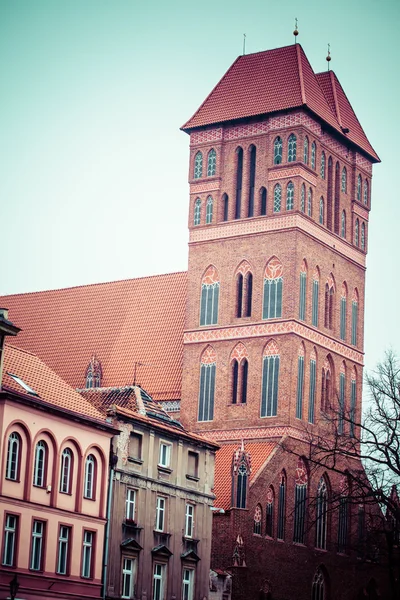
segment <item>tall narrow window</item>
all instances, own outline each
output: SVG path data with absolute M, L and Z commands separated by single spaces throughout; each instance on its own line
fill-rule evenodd
M 334 284 L 332 276 L 330 276 L 326 284 L 325 289 L 325 315 L 324 324 L 326 328 L 333 329 L 334 296 L 335 292 Z
M 320 200 L 319 209 L 319 223 L 323 225 L 325 220 L 324 217 L 324 200 L 322 196 L 321 196 Z
M 238 360 L 234 359 L 232 362 L 232 403 L 234 404 L 238 403 L 238 389 L 239 369 L 239 365 Z
M 309 188 L 308 193 L 307 212 L 309 217 L 312 217 L 312 190 L 313 189 Z
M 262 509 L 260 505 L 257 505 L 255 509 L 254 515 L 253 528 L 253 533 L 257 535 L 261 535 L 262 531 Z
M 338 553 L 345 553 L 347 549 L 348 545 L 349 506 L 348 489 L 348 484 L 347 477 L 343 475 L 341 482 L 341 494 L 339 499 L 338 514 Z
M 165 575 L 166 565 L 156 563 L 154 564 L 153 579 L 153 591 L 152 600 L 164 600 L 164 592 L 166 583 L 165 579 Z
M 213 198 L 210 196 L 208 196 L 206 204 L 206 224 L 210 224 L 212 223 L 213 213 Z
M 325 179 L 326 166 L 325 163 L 325 154 L 326 153 L 322 152 L 321 157 L 321 163 L 320 170 L 321 178 L 324 179 Z
M 286 486 L 285 477 L 282 473 L 279 489 L 278 515 L 277 534 L 277 539 L 284 540 L 285 534 L 285 523 L 286 501 Z
M 335 178 L 334 201 L 334 232 L 339 236 L 340 228 L 340 167 L 338 162 L 336 162 L 335 171 Z
M 328 359 L 326 359 L 322 371 L 322 377 L 321 400 L 321 410 L 325 412 L 329 410 L 331 401 L 332 393 L 331 387 L 332 387 L 331 369 L 331 365 Z
M 62 453 L 61 459 L 60 488 L 60 492 L 69 494 L 71 491 L 72 467 L 72 453 L 70 449 L 66 448 Z
M 316 538 L 315 547 L 322 549 L 326 549 L 327 545 L 327 520 L 328 498 L 327 487 L 325 479 L 322 477 L 319 483 L 317 491 L 316 506 Z
M 200 370 L 199 408 L 198 417 L 198 421 L 212 421 L 214 413 L 214 400 L 215 388 L 216 366 L 216 355 L 214 351 L 210 346 L 205 351 L 202 356 Z
M 280 358 L 278 348 L 275 342 L 271 341 L 267 345 L 264 351 L 263 360 L 262 387 L 261 410 L 261 417 L 277 416 L 278 400 Z
M 280 212 L 281 208 L 282 190 L 282 189 L 280 184 L 276 184 L 274 188 L 274 202 L 273 209 L 275 213 Z
M 93 575 L 93 556 L 94 536 L 94 532 L 86 530 L 84 530 L 83 535 L 82 561 L 82 567 L 81 576 L 84 578 L 91 578 Z
M 19 476 L 20 459 L 21 441 L 20 435 L 16 431 L 10 434 L 8 441 L 7 455 L 6 474 L 6 478 L 14 481 L 18 480 Z
M 254 217 L 254 189 L 255 185 L 256 165 L 256 147 L 252 144 L 250 151 L 250 164 L 249 183 L 248 206 L 247 217 Z
M 252 312 L 252 299 L 253 281 L 253 277 L 251 272 L 247 272 L 244 282 L 245 284 L 244 309 L 244 316 L 250 317 Z
M 354 241 L 354 243 L 358 248 L 359 244 L 359 221 L 360 220 L 356 219 L 355 226 Z
M 347 310 L 347 289 L 345 283 L 342 286 L 341 298 L 340 309 L 340 337 L 342 340 L 346 340 L 346 332 Z
M 43 570 L 44 539 L 45 525 L 44 521 L 35 520 L 33 521 L 32 532 L 31 548 L 30 561 L 30 569 L 35 571 L 39 571 Z
M 241 203 L 242 187 L 243 165 L 243 150 L 240 146 L 235 153 L 237 153 L 236 174 L 236 194 L 235 215 L 235 219 L 240 219 L 241 213 Z
M 274 492 L 272 487 L 270 487 L 267 492 L 266 513 L 266 536 L 271 537 L 272 539 L 274 532 Z
M 368 182 L 369 181 L 365 180 L 364 185 L 364 189 L 363 193 L 364 199 L 364 205 L 368 206 L 368 199 L 369 193 Z
M 214 176 L 216 173 L 216 151 L 213 149 L 211 149 L 208 154 L 207 165 L 207 176 Z
M 194 505 L 189 503 L 186 503 L 185 514 L 185 537 L 191 538 L 193 537 L 194 527 Z
M 326 218 L 327 224 L 327 228 L 332 231 L 334 226 L 333 219 L 333 213 L 332 209 L 333 201 L 333 164 L 332 157 L 329 157 L 328 162 L 327 185 L 327 213 Z
M 242 273 L 238 273 L 236 280 L 237 294 L 237 308 L 236 315 L 238 318 L 242 317 L 243 291 L 243 277 Z
M 286 209 L 289 210 L 293 210 L 294 204 L 294 184 L 290 181 L 287 186 L 286 199 Z
M 315 420 L 315 407 L 316 385 L 316 356 L 315 351 L 313 351 L 310 358 L 310 373 L 309 394 L 308 417 L 309 423 L 314 424 Z
M 136 501 L 136 490 L 128 488 L 127 490 L 126 501 L 125 516 L 126 520 L 131 521 L 135 521 Z
M 263 311 L 263 319 L 280 318 L 282 315 L 282 301 L 283 279 L 283 268 L 281 262 L 276 257 L 272 257 L 268 263 L 265 270 L 264 277 Z
M 229 213 L 229 198 L 227 194 L 225 193 L 222 198 L 223 206 L 223 221 L 228 221 Z
M 366 224 L 362 223 L 361 228 L 361 250 L 365 251 L 365 225 Z
M 300 283 L 299 306 L 299 319 L 305 322 L 306 316 L 306 299 L 307 277 L 307 268 L 304 260 L 300 272 Z
M 247 401 L 247 393 L 248 371 L 248 363 L 247 359 L 244 359 L 240 365 L 241 369 L 241 399 L 242 403 L 246 403 Z
M 319 315 L 319 271 L 316 267 L 313 274 L 312 297 L 312 324 L 314 327 L 318 327 Z
M 16 562 L 16 553 L 17 537 L 19 520 L 18 516 L 9 514 L 5 514 L 4 524 L 4 538 L 3 553 L 2 564 L 5 566 L 15 566 Z
M 57 568 L 56 573 L 64 575 L 68 574 L 69 563 L 70 539 L 71 527 L 61 525 L 59 529 L 58 547 Z
M 134 596 L 134 586 L 135 564 L 135 560 L 128 558 L 123 558 L 122 579 L 122 591 L 121 598 L 126 599 L 132 599 Z
M 304 153 L 303 157 L 304 163 L 308 165 L 309 159 L 309 141 L 307 135 L 304 140 Z
M 220 285 L 218 273 L 214 266 L 209 266 L 202 280 L 201 293 L 200 320 L 200 326 L 217 324 L 218 320 L 219 291 Z
M 325 600 L 325 588 L 324 577 L 322 571 L 318 569 L 314 577 L 312 588 L 312 600 Z
M 365 536 L 365 512 L 364 505 L 360 504 L 358 507 L 357 524 L 357 556 L 361 558 L 364 554 Z
M 351 344 L 356 346 L 357 345 L 358 323 L 358 295 L 356 290 L 354 291 L 352 302 L 352 321 L 351 340 Z
M 203 162 L 203 157 L 201 152 L 197 152 L 194 159 L 194 179 L 197 179 L 202 177 Z
M 247 494 L 248 472 L 248 468 L 246 462 L 242 461 L 239 466 L 237 474 L 237 483 L 236 506 L 238 508 L 246 508 Z
M 44 487 L 45 483 L 46 453 L 47 449 L 46 443 L 41 439 L 37 444 L 35 448 L 34 472 L 33 477 L 33 483 L 35 486 Z
M 338 431 L 339 435 L 344 433 L 345 403 L 346 405 L 345 396 L 346 382 L 345 367 L 344 363 L 342 363 L 340 372 L 339 383 L 339 410 Z
M 296 161 L 296 150 L 297 140 L 295 135 L 291 134 L 288 139 L 288 162 L 292 162 Z
M 95 482 L 96 460 L 95 458 L 91 453 L 87 458 L 85 462 L 85 468 L 84 491 L 84 497 L 88 499 L 94 499 L 95 495 Z
M 235 347 L 230 357 L 232 372 L 232 404 L 246 403 L 247 399 L 248 362 L 247 358 L 248 356 L 246 347 L 240 342 Z
M 342 211 L 341 220 L 341 237 L 345 239 L 346 237 L 346 214 L 344 210 Z
M 264 217 L 267 213 L 267 191 L 265 187 L 260 188 L 260 215 Z
M 197 198 L 194 205 L 194 215 L 193 222 L 194 226 L 196 226 L 200 225 L 201 221 L 201 199 Z
M 193 600 L 194 596 L 194 569 L 186 568 L 183 569 L 182 592 L 182 600 Z
M 296 543 L 305 544 L 306 507 L 308 475 L 303 460 L 299 458 L 296 470 L 295 487 L 294 518 L 294 532 L 293 541 Z
M 350 412 L 349 416 L 350 418 L 350 436 L 353 437 L 355 436 L 355 421 L 356 415 L 357 393 L 357 389 L 356 374 L 354 369 L 352 373 L 351 384 Z
M 357 182 L 357 199 L 360 203 L 362 199 L 362 180 L 361 175 L 358 175 Z
M 165 498 L 161 496 L 157 496 L 156 501 L 156 511 L 155 530 L 161 532 L 165 531 L 164 530 L 165 522 L 165 518 L 166 500 Z
M 296 407 L 296 418 L 302 419 L 303 407 L 303 402 L 304 380 L 304 347 L 301 345 L 298 358 L 297 381 Z
M 306 190 L 304 182 L 301 187 L 301 193 L 300 208 L 302 213 L 305 213 L 305 200 Z
M 343 167 L 342 171 L 341 184 L 341 190 L 343 193 L 347 193 L 347 172 L 346 167 Z
M 315 170 L 316 166 L 316 144 L 317 143 L 313 142 L 311 148 L 311 168 Z
M 282 140 L 279 136 L 275 138 L 274 143 L 274 164 L 281 164 L 282 162 L 282 146 L 283 148 L 282 141 Z

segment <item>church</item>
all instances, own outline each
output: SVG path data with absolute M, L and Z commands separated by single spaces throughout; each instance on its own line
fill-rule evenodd
M 309 464 L 307 434 L 329 435 L 332 410 L 339 414 L 338 434 L 352 438 L 361 413 L 363 364 L 365 273 L 371 194 L 372 164 L 380 162 L 333 70 L 315 74 L 300 43 L 289 46 L 238 57 L 191 118 L 181 128 L 190 136 L 189 169 L 190 195 L 188 205 L 189 251 L 188 271 L 109 283 L 3 297 L 11 318 L 22 330 L 14 343 L 34 352 L 75 389 L 139 385 L 190 431 L 221 445 L 216 456 L 211 567 L 219 575 L 232 574 L 232 600 L 249 598 L 333 600 L 381 597 L 386 585 L 381 567 L 360 551 L 370 517 L 367 508 L 347 502 L 352 493 L 347 478 Z M 344 499 L 336 510 L 331 509 L 334 494 Z

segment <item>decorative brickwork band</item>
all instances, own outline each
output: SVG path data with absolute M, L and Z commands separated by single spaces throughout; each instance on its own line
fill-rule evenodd
M 291 438 L 308 441 L 308 437 L 306 432 L 289 426 L 283 426 L 279 427 L 264 427 L 220 430 L 213 430 L 209 429 L 205 430 L 198 430 L 192 431 L 195 433 L 213 441 L 221 442 L 226 441 L 232 442 L 233 441 L 262 439 L 267 438 L 280 438 L 286 435 L 290 436 Z
M 353 209 L 354 213 L 361 217 L 363 220 L 368 221 L 369 217 L 369 213 L 367 209 L 355 202 L 353 204 Z
M 223 130 L 222 128 L 214 128 L 190 133 L 190 145 L 196 145 L 202 143 L 209 142 L 218 141 L 222 140 L 222 136 Z
M 363 168 L 367 173 L 372 174 L 372 163 L 367 159 L 365 157 L 358 153 L 356 153 L 356 165 L 359 167 Z
M 201 364 L 215 364 L 216 362 L 216 353 L 214 349 L 210 346 L 208 346 L 204 351 L 202 354 L 201 360 Z
M 317 180 L 316 176 L 312 174 L 306 169 L 300 166 L 292 166 L 294 167 L 277 168 L 269 171 L 268 176 L 268 181 L 272 181 L 290 178 L 291 179 L 297 176 L 307 181 L 312 185 L 317 186 Z
M 226 128 L 224 132 L 224 140 L 232 140 L 245 137 L 266 133 L 269 131 L 269 126 L 267 121 L 253 124 L 236 126 Z
M 283 273 L 283 266 L 280 260 L 276 257 L 272 257 L 268 262 L 265 271 L 264 278 L 270 280 L 276 279 L 282 277 Z
M 230 361 L 235 360 L 237 360 L 239 364 L 244 358 L 248 359 L 248 353 L 246 348 L 243 343 L 239 342 L 235 347 L 231 354 Z
M 203 193 L 218 191 L 220 188 L 220 182 L 217 180 L 206 182 L 196 182 L 190 184 L 190 193 L 197 195 Z

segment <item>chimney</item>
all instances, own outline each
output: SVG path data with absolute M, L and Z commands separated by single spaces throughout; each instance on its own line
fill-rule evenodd
M 4 357 L 4 351 L 5 337 L 9 335 L 16 336 L 20 330 L 20 328 L 16 327 L 12 322 L 8 320 L 8 310 L 4 308 L 0 308 L 0 391 L 2 386 L 2 380 Z

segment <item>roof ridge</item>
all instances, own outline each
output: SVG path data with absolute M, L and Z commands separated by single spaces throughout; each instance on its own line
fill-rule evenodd
M 6 342 L 5 345 L 6 348 L 10 348 L 17 351 L 34 357 L 37 358 L 43 362 L 38 356 L 38 355 L 33 352 L 30 351 L 14 345 Z M 46 366 L 48 366 L 45 362 Z
M 340 107 L 338 102 L 336 86 L 335 77 L 335 75 L 333 71 L 329 71 L 330 75 L 329 75 L 331 83 L 333 96 L 334 98 L 335 108 L 337 119 L 339 123 L 340 127 L 343 127 L 341 118 Z
M 296 49 L 296 52 L 298 67 L 300 83 L 301 97 L 303 105 L 304 104 L 306 104 L 306 97 L 305 92 L 303 75 L 301 50 L 303 50 L 299 43 L 295 45 Z

